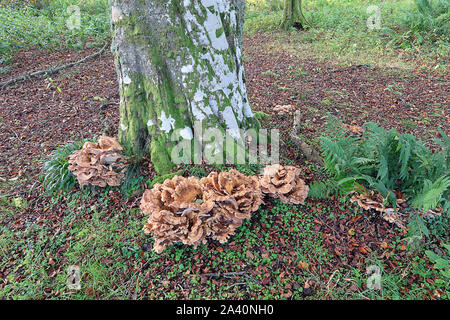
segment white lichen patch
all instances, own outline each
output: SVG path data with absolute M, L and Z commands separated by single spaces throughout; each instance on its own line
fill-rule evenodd
M 219 108 L 217 101 L 213 96 L 210 96 L 209 99 L 209 104 L 211 109 L 213 113 L 214 114 L 218 114 Z
M 188 140 L 192 140 L 193 138 L 193 132 L 191 128 L 189 127 L 185 127 L 184 129 L 180 130 L 180 136 L 184 139 Z
M 114 23 L 118 22 L 119 20 L 123 19 L 123 17 L 122 13 L 120 9 L 114 6 L 112 6 L 111 21 Z
M 163 110 L 159 118 L 157 118 L 161 121 L 161 125 L 160 129 L 165 132 L 168 133 L 173 129 L 174 129 L 175 123 L 175 119 L 169 114 L 168 118 Z
M 203 101 L 205 96 L 207 95 L 202 91 L 201 90 L 197 90 L 194 96 L 194 101 L 197 102 Z
M 219 50 L 226 50 L 229 48 L 227 40 L 223 31 L 221 33 L 219 37 L 217 37 L 217 32 L 221 29 L 224 29 L 220 18 L 215 12 L 211 12 L 208 8 L 206 21 L 204 23 L 204 27 L 207 34 L 214 49 Z M 209 7 L 204 2 L 210 2 L 210 0 L 201 1 L 205 7 Z M 212 3 L 216 11 L 217 6 L 216 2 L 212 2 Z
M 235 10 L 232 10 L 230 13 L 230 27 L 233 29 L 235 29 L 237 25 L 236 19 L 237 21 L 237 14 Z
M 242 54 L 238 37 L 234 40 L 235 58 L 230 53 L 230 47 L 225 35 L 222 14 L 226 17 L 232 32 L 237 32 L 237 12 L 228 0 L 202 0 L 194 2 L 193 12 L 189 1 L 184 2 L 186 10 L 184 16 L 187 32 L 189 36 L 203 46 L 203 52 L 197 52 L 197 60 L 202 62 L 195 65 L 193 58 L 191 63 L 182 66 L 183 82 L 183 88 L 194 88 L 193 97 L 190 104 L 195 120 L 203 121 L 209 114 L 219 115 L 220 109 L 231 104 L 232 112 L 227 117 L 230 124 L 230 117 L 235 117 L 234 122 L 242 122 L 245 117 L 253 117 L 248 101 L 244 79 L 244 70 L 242 64 Z M 195 78 L 183 76 L 190 71 L 195 70 L 197 74 Z M 199 16 L 203 17 L 203 23 L 200 22 Z M 232 63 L 224 59 L 233 59 Z M 235 138 L 239 135 L 235 133 Z
M 127 85 L 131 84 L 132 80 L 131 79 L 128 75 L 125 75 L 123 78 L 123 83 Z
M 190 73 L 194 71 L 193 66 L 194 65 L 185 65 L 187 66 L 183 66 L 181 69 L 181 72 L 185 74 L 188 73 Z
M 240 138 L 239 126 L 236 120 L 236 116 L 234 115 L 233 110 L 230 106 L 227 106 L 221 113 L 222 118 L 224 121 L 227 127 L 227 133 L 236 140 L 239 140 Z
M 203 121 L 206 117 L 204 113 L 200 110 L 197 104 L 193 103 L 191 103 L 191 109 L 194 116 L 196 120 L 201 121 Z

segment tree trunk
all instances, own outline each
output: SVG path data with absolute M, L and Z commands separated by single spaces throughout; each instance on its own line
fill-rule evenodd
M 284 0 L 284 10 L 283 19 L 281 24 L 281 28 L 288 31 L 292 27 L 302 30 L 306 28 L 307 22 L 303 14 L 302 9 L 302 0 Z
M 49 6 L 50 2 L 49 0 L 33 0 L 32 3 L 36 9 L 40 10 L 43 9 L 47 8 Z
M 139 157 L 149 152 L 155 169 L 159 173 L 167 172 L 172 166 L 172 152 L 176 142 L 172 139 L 175 131 L 180 132 L 182 138 L 195 141 L 201 141 L 203 128 L 219 128 L 224 136 L 228 134 L 238 141 L 243 140 L 238 129 L 247 129 L 258 125 L 249 105 L 245 84 L 241 49 L 245 0 L 110 0 L 112 14 L 111 19 L 113 38 L 112 48 L 120 87 L 120 112 L 119 139 L 127 152 Z

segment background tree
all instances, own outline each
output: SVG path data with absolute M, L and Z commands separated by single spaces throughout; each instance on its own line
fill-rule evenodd
M 284 0 L 284 10 L 283 19 L 281 25 L 281 29 L 287 30 L 293 27 L 299 29 L 303 29 L 306 27 L 307 23 L 306 19 L 303 14 L 302 9 L 302 0 Z
M 247 98 L 241 49 L 243 29 L 245 4 L 245 0 L 110 0 L 113 43 L 112 47 L 120 88 L 120 112 L 119 139 L 127 152 L 139 156 L 149 152 L 156 172 L 163 173 L 171 168 L 171 152 L 175 144 L 171 140 L 171 135 L 175 129 L 181 129 L 182 138 L 201 138 L 201 132 L 192 125 L 199 120 L 203 128 L 219 128 L 224 135 L 229 134 L 237 141 L 242 140 L 238 130 L 257 126 L 258 122 L 254 118 Z M 213 144 L 209 148 L 220 147 Z
M 32 0 L 32 2 L 31 2 L 34 6 L 35 8 L 40 10 L 48 7 L 49 5 L 51 0 Z

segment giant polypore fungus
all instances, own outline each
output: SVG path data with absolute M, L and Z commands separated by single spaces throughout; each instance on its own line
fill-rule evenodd
M 242 224 L 245 219 L 250 219 L 252 213 L 257 211 L 262 202 L 262 184 L 257 176 L 247 176 L 233 169 L 227 172 L 211 172 L 208 176 L 201 179 L 194 177 L 185 178 L 180 176 L 165 180 L 163 184 L 156 183 L 152 189 L 146 190 L 141 201 L 140 208 L 149 217 L 144 227 L 144 232 L 153 234 L 155 241 L 153 248 L 157 253 L 161 253 L 167 245 L 178 242 L 196 247 L 201 243 L 205 243 L 208 237 L 223 243 L 227 242 L 229 238 Z M 281 198 L 285 203 L 303 203 L 309 189 L 299 177 L 300 170 L 294 167 L 284 167 L 276 165 L 267 167 L 261 180 L 266 185 L 265 190 L 269 195 Z
M 307 197 L 309 191 L 309 187 L 305 183 L 299 176 L 300 174 L 300 169 L 292 166 L 284 166 L 277 164 L 270 165 L 265 168 L 260 179 L 261 188 L 262 192 L 271 197 L 280 199 L 283 203 L 290 204 L 304 204 L 304 202 Z
M 207 199 L 214 201 L 215 205 L 206 221 L 207 227 L 213 239 L 217 240 L 221 243 L 225 243 L 231 235 L 233 235 L 238 227 L 242 225 L 243 220 L 251 218 L 251 213 L 257 210 L 262 202 L 262 194 L 260 188 L 259 180 L 254 176 L 247 176 L 234 169 L 229 171 L 217 173 L 212 171 L 207 177 L 200 179 L 204 188 Z
M 91 142 L 85 142 L 82 149 L 75 151 L 68 159 L 69 165 L 68 169 L 75 175 L 81 187 L 88 185 L 93 185 L 102 187 L 111 186 L 116 186 L 120 185 L 120 180 L 123 178 L 126 167 L 126 163 L 122 155 L 122 148 L 116 139 L 111 137 L 101 136 L 97 143 Z
M 165 180 L 163 184 L 156 183 L 151 190 L 146 190 L 141 201 L 140 207 L 143 212 L 149 216 L 146 224 L 144 227 L 144 232 L 153 234 L 155 238 L 154 251 L 161 253 L 168 244 L 179 242 L 196 247 L 201 243 L 205 243 L 210 231 L 205 222 L 214 204 L 212 200 L 205 197 L 204 190 L 198 178 L 194 177 L 185 178 L 176 175 L 174 178 Z
M 384 220 L 390 223 L 396 224 L 397 226 L 402 227 L 404 226 L 403 219 L 400 210 L 402 206 L 406 201 L 402 196 L 400 192 L 396 192 L 397 211 L 394 209 L 378 191 L 374 190 L 369 191 L 364 189 L 360 192 L 355 192 L 351 198 L 350 197 L 351 202 L 355 202 L 362 208 L 368 211 L 372 209 L 379 212 Z

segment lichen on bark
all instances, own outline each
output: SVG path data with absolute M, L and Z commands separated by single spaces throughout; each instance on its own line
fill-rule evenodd
M 202 130 L 194 130 L 194 122 L 200 121 L 203 129 L 210 128 L 219 128 L 224 135 L 229 134 L 237 141 L 242 140 L 238 130 L 259 126 L 258 122 L 253 116 L 248 100 L 245 84 L 242 54 L 241 50 L 245 0 L 110 0 L 113 41 L 112 47 L 120 88 L 120 113 L 119 138 L 126 151 L 138 157 L 150 152 L 152 162 L 156 170 L 162 174 L 170 169 L 170 157 L 174 142 L 169 138 L 175 129 L 191 128 L 194 138 L 201 140 Z

